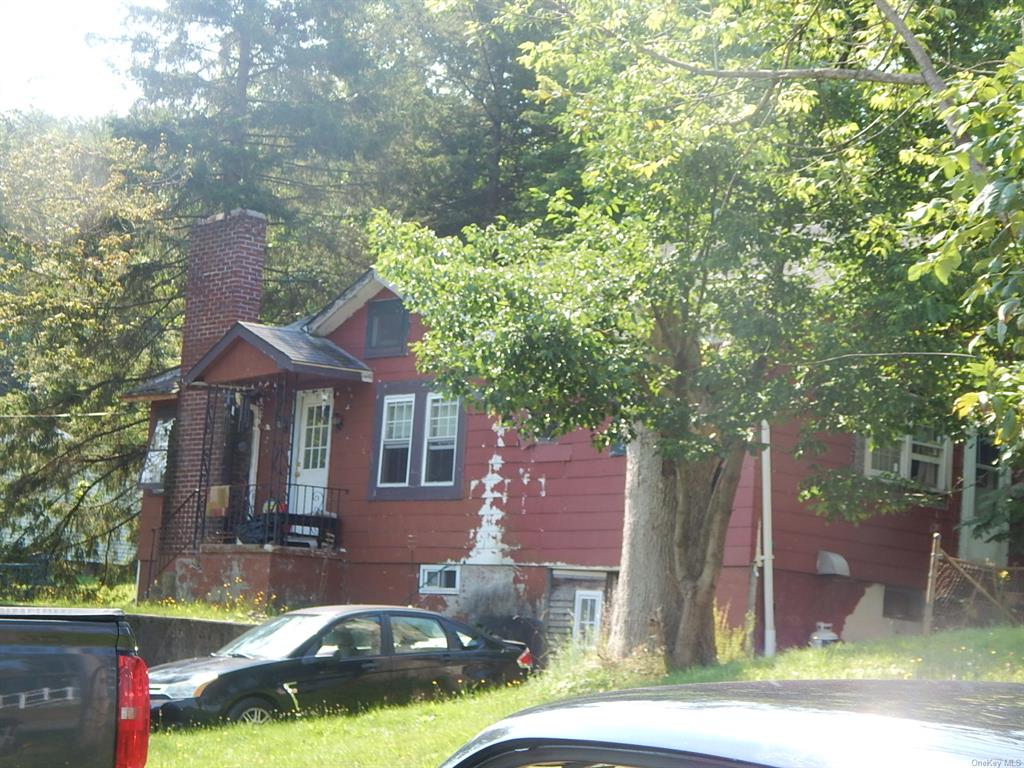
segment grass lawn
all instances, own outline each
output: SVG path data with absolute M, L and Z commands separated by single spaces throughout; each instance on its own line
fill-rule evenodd
M 130 614 L 144 614 L 187 618 L 258 623 L 286 609 L 279 609 L 273 605 L 270 599 L 260 593 L 253 598 L 223 599 L 216 603 L 202 601 L 176 602 L 173 598 L 157 601 L 135 602 L 135 584 L 122 584 L 110 587 L 89 583 L 76 587 L 45 587 L 37 589 L 30 598 L 9 591 L 0 595 L 0 604 L 69 607 L 88 607 L 119 608 Z
M 775 679 L 956 679 L 1024 682 L 1024 629 L 1001 628 L 940 633 L 927 637 L 907 637 L 824 648 L 787 651 L 772 659 L 737 660 L 721 666 L 663 676 L 654 675 L 652 663 L 610 666 L 591 656 L 570 655 L 560 660 L 550 671 L 519 686 L 493 690 L 455 699 L 373 710 L 356 716 L 309 717 L 257 727 L 233 726 L 155 734 L 151 737 L 149 767 L 160 768 L 200 765 L 204 768 L 311 768 L 323 766 L 354 768 L 433 768 L 473 735 L 496 720 L 525 707 L 578 694 L 623 687 L 672 683 Z

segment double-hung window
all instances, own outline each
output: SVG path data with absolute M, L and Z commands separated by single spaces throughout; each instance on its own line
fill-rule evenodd
M 462 485 L 465 417 L 460 401 L 430 391 L 430 383 L 423 381 L 400 382 L 383 382 L 377 402 L 377 425 L 369 497 L 375 500 L 414 500 L 462 498 L 465 491 Z
M 378 486 L 408 486 L 411 454 L 415 401 L 414 395 L 385 396 L 383 408 L 384 413 L 379 463 Z
M 454 483 L 456 443 L 459 418 L 459 400 L 447 400 L 436 394 L 429 394 L 427 398 L 425 440 L 423 456 L 423 464 L 422 485 L 449 485 Z
M 950 464 L 951 448 L 949 440 L 933 431 L 919 431 L 912 435 L 908 435 L 893 443 L 876 445 L 868 444 L 865 459 L 864 471 L 868 476 L 895 475 L 914 482 L 930 490 L 942 492 L 950 489 Z

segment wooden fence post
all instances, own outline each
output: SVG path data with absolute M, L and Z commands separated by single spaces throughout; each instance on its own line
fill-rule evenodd
M 935 585 L 940 554 L 941 534 L 934 531 L 932 538 L 932 543 L 926 592 L 923 621 L 923 632 L 926 636 L 932 630 L 935 595 Z

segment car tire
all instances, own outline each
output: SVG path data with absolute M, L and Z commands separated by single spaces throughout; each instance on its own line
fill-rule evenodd
M 276 715 L 276 708 L 265 699 L 257 697 L 247 697 L 237 702 L 228 710 L 227 717 L 231 721 L 256 725 L 261 725 L 271 721 Z

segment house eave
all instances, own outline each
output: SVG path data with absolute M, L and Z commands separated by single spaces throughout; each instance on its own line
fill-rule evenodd
M 233 342 L 242 341 L 266 356 L 283 372 L 303 373 L 328 378 L 369 383 L 373 381 L 372 371 L 367 368 L 354 368 L 341 365 L 321 364 L 306 360 L 295 360 L 256 333 L 244 323 L 239 322 L 232 326 L 222 337 L 189 371 L 183 379 L 184 386 L 192 385 L 202 381 L 201 377 L 208 367 L 216 361 Z M 351 359 L 355 359 L 345 353 Z
M 332 302 L 313 317 L 305 326 L 305 330 L 314 336 L 324 336 L 333 332 L 352 316 L 380 291 L 386 289 L 402 299 L 401 294 L 395 286 L 381 277 L 374 268 L 370 268 L 347 288 Z

